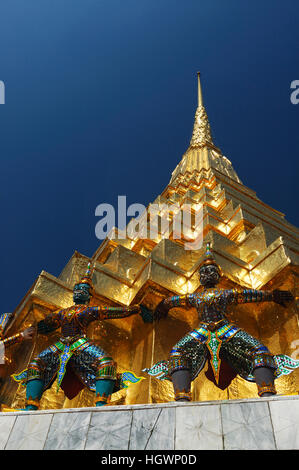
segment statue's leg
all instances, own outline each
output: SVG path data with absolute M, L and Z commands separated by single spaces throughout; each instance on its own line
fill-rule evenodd
M 51 348 L 48 348 L 43 351 L 31 361 L 27 369 L 26 400 L 25 410 L 35 410 L 39 409 L 39 403 L 42 396 L 43 392 L 51 382 L 52 379 L 59 365 L 59 355 L 54 353 Z
M 39 403 L 42 396 L 44 383 L 43 380 L 39 379 L 34 379 L 27 382 L 26 391 L 26 401 L 25 410 L 35 410 L 39 409 Z
M 169 357 L 169 371 L 174 389 L 175 401 L 191 401 L 191 377 L 190 370 L 189 361 L 185 354 L 183 350 L 178 343 L 172 350 Z
M 107 356 L 102 357 L 99 363 L 97 372 L 96 377 L 96 389 L 95 402 L 96 406 L 103 406 L 109 403 L 114 388 L 116 377 L 116 364 L 111 357 Z
M 43 378 L 43 370 L 42 363 L 39 357 L 34 358 L 28 366 L 27 374 L 26 395 L 25 410 L 35 410 L 39 409 L 39 403 L 42 396 L 44 383 Z
M 98 345 L 91 343 L 87 343 L 82 350 L 77 350 L 70 360 L 70 364 L 73 371 L 79 378 L 90 390 L 94 390 L 95 386 L 95 406 L 102 406 L 108 404 L 115 385 L 116 377 L 116 364 L 110 356 Z
M 206 362 L 207 356 L 207 349 L 201 342 L 201 338 L 197 330 L 193 330 L 193 331 L 184 336 L 172 349 L 169 356 L 168 365 L 168 372 L 171 377 L 176 401 L 191 401 L 191 383 L 201 370 Z
M 228 362 L 241 376 L 250 381 L 254 378 L 257 385 L 259 396 L 270 396 L 276 394 L 274 382 L 274 374 L 276 366 L 273 356 L 268 349 L 258 340 L 243 330 L 239 330 L 236 334 L 227 341 L 224 341 L 219 355 Z
M 270 352 L 267 347 L 260 343 L 258 344 L 252 349 L 251 354 L 253 358 L 253 371 L 252 373 L 255 379 L 256 385 L 257 383 L 258 395 L 261 397 L 271 396 L 277 393 L 275 388 L 274 381 L 275 378 L 274 373 L 276 369 L 276 365 L 273 356 Z

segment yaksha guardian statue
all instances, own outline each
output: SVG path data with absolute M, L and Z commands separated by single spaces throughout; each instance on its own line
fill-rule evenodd
M 89 264 L 86 274 L 79 283 L 74 286 L 73 293 L 74 306 L 60 310 L 50 314 L 37 324 L 37 334 L 48 334 L 61 327 L 61 336 L 60 340 L 43 351 L 31 361 L 28 368 L 19 374 L 12 375 L 14 379 L 26 386 L 26 410 L 35 410 L 39 408 L 39 401 L 44 391 L 50 387 L 57 377 L 57 391 L 62 388 L 66 396 L 70 399 L 74 398 L 84 386 L 95 392 L 95 402 L 96 406 L 106 405 L 110 399 L 111 394 L 122 388 L 126 388 L 131 383 L 136 383 L 143 379 L 128 371 L 117 375 L 116 364 L 110 355 L 97 345 L 86 337 L 86 329 L 90 323 L 97 320 L 116 319 L 127 317 L 136 314 L 140 314 L 145 322 L 152 319 L 149 312 L 143 305 L 127 307 L 107 307 L 89 306 L 90 299 L 94 292 Z
M 220 279 L 220 269 L 215 260 L 208 242 L 204 261 L 199 269 L 200 281 L 203 287 L 203 291 L 198 293 L 170 297 L 159 303 L 154 312 L 154 319 L 158 320 L 167 316 L 169 310 L 174 307 L 195 307 L 199 315 L 199 326 L 182 338 L 171 350 L 168 361 L 160 361 L 149 369 L 144 369 L 148 374 L 158 379 L 172 380 L 176 401 L 191 401 L 191 383 L 198 375 L 208 361 L 207 377 L 221 389 L 225 389 L 237 374 L 246 380 L 256 382 L 259 396 L 270 396 L 276 393 L 274 382 L 275 378 L 288 374 L 299 366 L 299 362 L 285 355 L 274 355 L 258 340 L 240 328 L 229 322 L 226 317 L 227 309 L 234 304 L 253 302 L 275 302 L 283 306 L 294 299 L 289 291 L 275 290 L 269 291 L 250 289 L 239 290 L 235 289 L 217 289 L 217 285 Z

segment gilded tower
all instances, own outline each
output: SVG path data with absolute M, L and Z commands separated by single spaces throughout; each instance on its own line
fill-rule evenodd
M 242 287 L 271 290 L 276 289 L 290 290 L 296 298 L 297 293 L 299 238 L 299 230 L 284 219 L 284 215 L 261 201 L 254 192 L 241 182 L 231 163 L 214 144 L 206 110 L 203 102 L 200 79 L 198 73 L 198 102 L 190 144 L 172 174 L 168 185 L 150 206 L 159 207 L 155 236 L 139 237 L 129 228 L 137 222 L 131 219 L 125 238 L 115 229 L 115 236 L 105 238 L 91 258 L 75 252 L 58 277 L 42 271 L 13 313 L 13 320 L 7 333 L 12 334 L 42 319 L 52 311 L 72 305 L 72 288 L 84 273 L 90 260 L 95 266 L 93 281 L 95 289 L 93 304 L 106 306 L 131 305 L 141 302 L 153 309 L 164 297 L 201 291 L 198 270 L 204 255 L 204 244 L 187 250 L 188 233 L 177 239 L 171 214 L 165 208 L 170 206 L 180 208 L 187 204 L 190 209 L 192 221 L 201 210 L 199 232 L 192 226 L 191 239 L 198 236 L 205 242 L 210 241 L 217 262 L 222 268 L 221 288 Z M 141 318 L 134 317 L 91 324 L 88 334 L 95 341 L 100 341 L 102 346 L 117 361 L 119 372 L 129 369 L 142 376 L 142 370 L 167 356 L 173 344 L 197 324 L 197 313 L 191 309 L 174 308 L 167 319 L 155 324 L 144 324 Z M 299 320 L 295 302 L 285 308 L 272 303 L 238 305 L 231 310 L 230 320 L 263 342 L 275 354 L 286 354 L 298 360 L 299 355 Z M 159 381 L 144 375 L 146 379 L 128 389 L 122 390 L 113 395 L 111 404 L 124 404 L 172 401 L 174 397 L 171 382 Z M 206 379 L 205 369 L 192 384 L 192 395 L 194 401 L 256 397 L 256 386 L 236 377 L 227 389 L 222 390 Z M 32 357 L 59 338 L 59 331 L 47 336 L 38 336 L 34 342 L 16 346 L 12 353 L 12 370 L 20 371 L 26 367 Z M 61 390 L 57 394 L 55 382 L 41 399 L 41 409 L 93 406 L 92 392 L 83 389 L 73 400 L 67 400 Z M 25 390 L 7 377 L 1 385 L 1 402 L 9 406 L 20 407 L 24 406 Z M 299 393 L 299 370 L 276 381 L 277 393 L 287 395 Z M 151 223 L 150 210 L 142 222 L 147 233 Z M 162 228 L 165 217 L 169 221 L 167 237 Z

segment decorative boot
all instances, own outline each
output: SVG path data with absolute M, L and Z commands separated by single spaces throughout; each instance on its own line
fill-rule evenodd
M 258 390 L 258 395 L 261 397 L 266 397 L 274 395 L 277 393 L 275 388 L 274 381 L 274 370 L 266 367 L 258 367 L 260 368 L 256 368 L 253 372 L 257 386 Z
M 175 397 L 175 401 L 191 401 L 191 394 L 190 390 L 191 386 L 191 379 L 189 370 L 185 369 L 183 370 L 178 370 L 173 372 L 171 376 L 174 390 Z
M 106 405 L 110 403 L 110 398 L 113 391 L 115 380 L 107 379 L 98 379 L 96 382 L 96 386 L 95 405 L 98 406 L 102 406 Z

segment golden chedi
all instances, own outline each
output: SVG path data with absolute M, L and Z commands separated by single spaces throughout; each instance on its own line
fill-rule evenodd
M 93 277 L 95 294 L 90 305 L 104 306 L 129 306 L 142 303 L 152 310 L 166 297 L 202 292 L 199 276 L 199 267 L 203 261 L 206 243 L 211 244 L 216 262 L 222 268 L 218 289 L 289 290 L 296 299 L 297 294 L 299 235 L 298 229 L 286 221 L 283 214 L 261 201 L 254 192 L 241 182 L 231 163 L 213 143 L 211 129 L 202 98 L 200 78 L 198 73 L 198 103 L 191 142 L 172 174 L 169 183 L 148 208 L 157 207 L 155 236 L 137 237 L 129 229 L 125 237 L 118 236 L 117 228 L 113 238 L 107 236 L 91 257 L 75 252 L 58 277 L 42 271 L 13 313 L 13 319 L 5 334 L 12 335 L 42 320 L 51 312 L 72 306 L 72 287 L 81 279 L 90 261 L 95 267 Z M 178 306 L 170 311 L 167 319 L 145 324 L 140 316 L 97 322 L 90 325 L 88 337 L 97 342 L 115 359 L 119 373 L 128 369 L 147 379 L 114 394 L 111 404 L 127 404 L 165 402 L 175 400 L 171 382 L 155 380 L 142 371 L 168 356 L 172 346 L 189 331 L 198 326 L 197 309 Z M 299 359 L 299 319 L 295 302 L 289 303 L 286 308 L 272 302 L 234 305 L 229 310 L 229 320 L 262 342 L 274 355 L 285 354 L 295 359 Z M 199 401 L 256 397 L 256 386 L 237 376 L 224 391 L 206 378 L 207 365 L 192 383 L 191 392 L 192 400 Z M 23 371 L 34 357 L 60 337 L 58 330 L 46 336 L 39 335 L 35 341 L 14 345 L 13 358 L 17 372 Z M 54 385 L 42 395 L 40 409 L 93 406 L 94 398 L 89 390 L 83 390 L 71 401 Z M 23 408 L 25 400 L 25 390 L 8 376 L 1 381 L 1 403 L 17 408 Z M 174 222 L 174 211 L 166 211 L 167 207 L 180 209 L 189 206 L 191 224 L 200 221 L 200 225 L 190 225 L 190 234 L 184 232 L 180 238 L 176 236 L 177 226 Z M 299 390 L 299 375 L 297 370 L 292 374 L 276 379 L 277 393 L 284 395 L 297 394 Z M 152 235 L 150 209 L 142 224 L 147 233 Z M 167 218 L 168 231 L 163 230 L 163 221 Z M 192 244 L 197 238 L 204 242 Z M 188 242 L 193 249 L 185 249 Z

